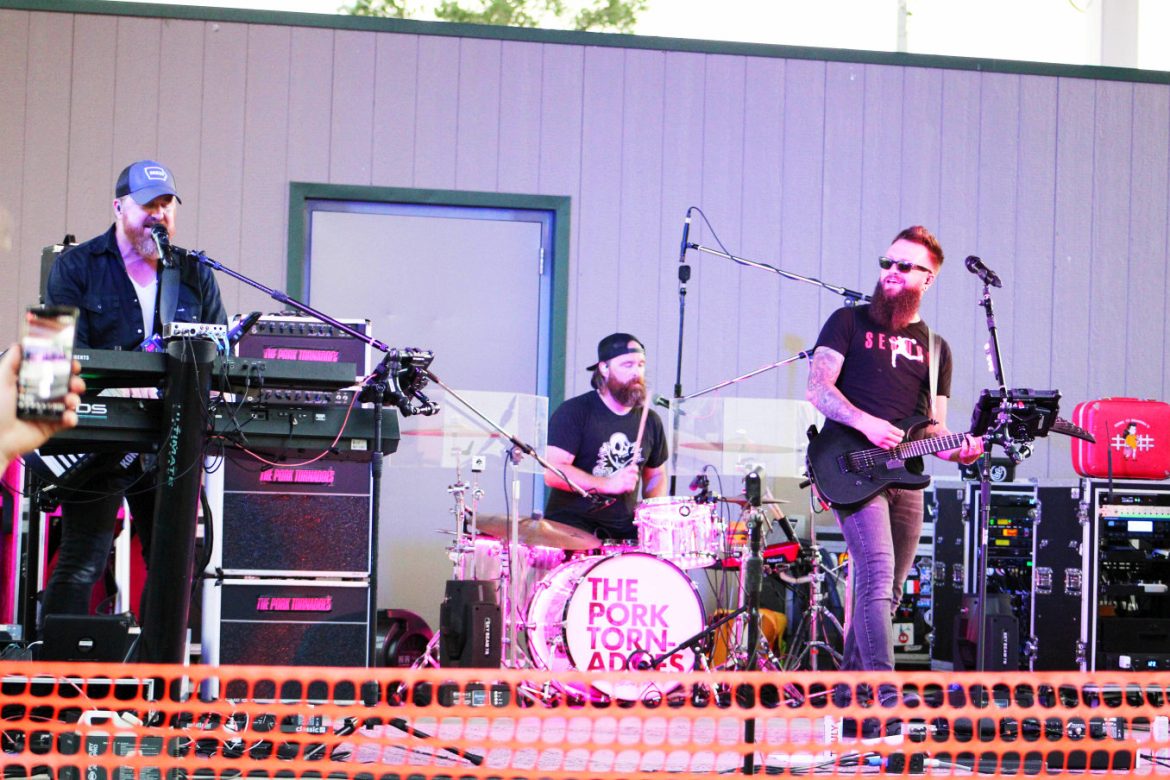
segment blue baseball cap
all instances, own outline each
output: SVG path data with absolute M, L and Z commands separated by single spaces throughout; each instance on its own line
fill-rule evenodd
M 132 196 L 136 203 L 144 206 L 161 195 L 172 195 L 181 203 L 175 188 L 173 175 L 169 169 L 156 161 L 142 160 L 131 164 L 122 171 L 118 178 L 115 189 L 115 197 Z

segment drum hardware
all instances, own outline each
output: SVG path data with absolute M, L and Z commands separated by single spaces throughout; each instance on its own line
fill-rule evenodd
M 502 583 L 505 587 L 507 606 L 504 611 L 503 640 L 506 650 L 506 665 L 510 668 L 521 668 L 522 660 L 519 651 L 517 626 L 519 622 L 514 606 L 520 603 L 520 578 L 512 575 L 520 571 L 519 558 L 520 552 L 519 529 L 520 480 L 518 471 L 514 468 L 509 506 L 507 545 L 507 575 Z M 508 450 L 511 460 L 517 465 L 525 455 L 532 457 L 543 467 L 558 474 L 573 491 L 589 499 L 591 494 L 575 483 L 560 469 L 547 461 L 532 445 L 522 441 L 483 413 L 460 394 L 444 383 L 439 377 L 424 367 L 420 370 L 426 379 L 442 389 L 468 411 L 500 435 L 509 445 Z
M 787 670 L 797 670 L 807 657 L 811 671 L 818 671 L 819 654 L 822 650 L 830 654 L 839 669 L 843 655 L 832 646 L 825 622 L 831 623 L 840 637 L 844 637 L 844 630 L 839 620 L 824 604 L 824 595 L 822 591 L 823 576 L 834 576 L 836 572 L 823 572 L 821 565 L 821 547 L 817 544 L 815 514 L 809 522 L 810 536 L 809 543 L 801 552 L 798 558 L 808 565 L 808 575 L 799 578 L 787 577 L 781 572 L 781 579 L 791 585 L 808 584 L 808 600 L 806 609 L 802 615 L 783 666 Z
M 750 508 L 746 513 L 750 527 L 748 555 L 742 563 L 743 581 L 741 606 L 707 626 L 678 645 L 656 656 L 651 656 L 640 663 L 639 668 L 645 669 L 658 666 L 666 658 L 681 649 L 693 649 L 703 642 L 710 642 L 718 630 L 725 625 L 746 616 L 748 623 L 746 635 L 746 668 L 756 668 L 760 660 L 759 599 L 762 586 L 763 562 L 761 553 L 765 514 L 760 509 L 762 498 L 763 469 L 758 467 L 745 476 L 745 492 L 747 503 Z

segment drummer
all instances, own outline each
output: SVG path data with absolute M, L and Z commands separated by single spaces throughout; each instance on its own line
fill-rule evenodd
M 643 344 L 629 333 L 613 333 L 598 342 L 597 362 L 585 369 L 592 372 L 592 390 L 565 401 L 554 412 L 549 422 L 547 460 L 564 471 L 575 484 L 595 495 L 591 501 L 576 494 L 555 472 L 545 470 L 545 483 L 551 488 L 544 517 L 588 531 L 603 541 L 635 541 L 638 533 L 633 521 L 638 501 L 638 488 L 645 499 L 666 495 L 665 463 L 668 455 L 665 431 L 660 417 L 649 407 L 644 379 L 646 362 Z

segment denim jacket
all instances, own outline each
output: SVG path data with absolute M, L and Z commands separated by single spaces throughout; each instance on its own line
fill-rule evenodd
M 135 289 L 126 271 L 116 240 L 115 230 L 112 225 L 108 231 L 65 252 L 54 263 L 49 275 L 45 297 L 48 304 L 77 306 L 80 310 L 75 343 L 80 348 L 133 350 L 152 334 L 143 333 L 141 309 Z M 174 321 L 226 324 L 227 320 L 219 289 L 211 268 L 185 260 L 180 267 L 180 287 Z M 156 301 L 155 334 L 161 329 Z

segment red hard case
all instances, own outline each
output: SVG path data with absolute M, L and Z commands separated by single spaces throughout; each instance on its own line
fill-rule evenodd
M 1107 477 L 1111 468 L 1113 478 L 1161 480 L 1170 478 L 1170 404 L 1160 401 L 1131 398 L 1106 398 L 1077 404 L 1072 421 L 1096 437 L 1095 445 L 1077 438 L 1072 441 L 1072 465 L 1077 474 L 1089 477 Z

